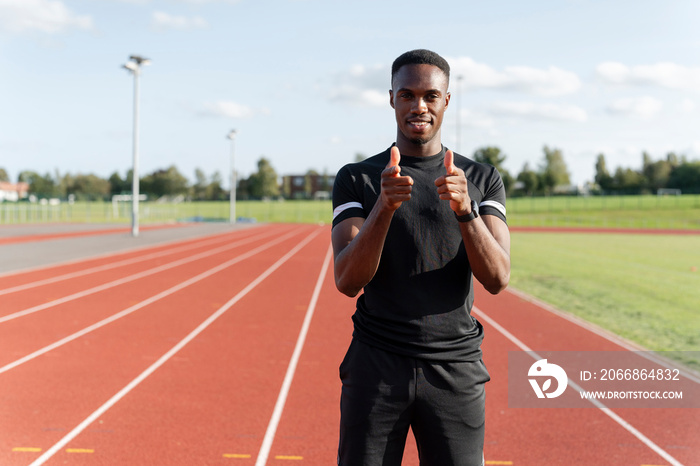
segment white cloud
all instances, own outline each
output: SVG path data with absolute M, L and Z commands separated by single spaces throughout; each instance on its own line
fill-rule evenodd
M 516 91 L 544 96 L 560 96 L 577 92 L 581 86 L 581 81 L 576 74 L 553 66 L 543 69 L 524 66 L 507 66 L 502 71 L 498 71 L 488 65 L 476 62 L 468 57 L 461 57 L 447 60 L 450 61 L 452 86 L 456 87 L 458 76 L 462 77 L 461 85 L 469 89 L 496 89 Z
M 575 105 L 566 105 L 543 103 L 521 102 L 499 102 L 491 105 L 489 113 L 499 116 L 512 117 L 527 119 L 557 121 L 584 122 L 587 120 L 587 114 L 585 110 Z
M 632 98 L 623 98 L 613 101 L 607 108 L 608 112 L 615 115 L 630 116 L 643 119 L 650 119 L 662 109 L 663 103 L 658 99 L 648 96 Z
M 628 66 L 617 62 L 603 62 L 596 67 L 596 74 L 604 81 L 612 84 L 623 85 L 645 85 L 658 86 L 670 89 L 700 92 L 700 67 L 688 67 L 668 62 L 664 62 L 651 65 Z
M 74 29 L 90 30 L 94 28 L 92 18 L 87 15 L 77 15 L 70 11 L 61 0 L 0 0 L 0 31 L 4 30 L 13 33 L 21 33 L 31 31 L 37 31 L 52 34 Z
M 214 117 L 223 117 L 241 119 L 251 118 L 256 112 L 250 107 L 230 101 L 218 101 L 216 102 L 209 102 L 204 104 L 202 108 L 198 113 L 200 115 Z
M 161 11 L 155 11 L 152 15 L 152 27 L 158 30 L 169 30 L 167 29 L 182 30 L 205 29 L 210 26 L 209 25 L 206 20 L 198 16 L 191 17 L 181 16 L 174 16 Z
M 378 107 L 387 106 L 389 102 L 390 74 L 390 70 L 388 66 L 384 65 L 368 66 L 360 65 L 353 65 L 346 73 L 338 74 L 334 77 L 333 90 L 329 92 L 328 97 L 331 101 L 339 101 L 361 106 Z
M 581 82 L 576 74 L 553 66 L 544 69 L 522 66 L 506 66 L 503 71 L 498 71 L 485 64 L 478 63 L 467 57 L 449 59 L 451 70 L 451 86 L 453 90 L 458 86 L 468 89 L 483 89 L 506 90 L 544 96 L 558 96 L 575 93 L 581 88 Z M 328 94 L 331 100 L 347 102 L 364 106 L 383 106 L 387 104 L 390 85 L 390 67 L 386 65 L 367 66 L 355 65 L 346 72 L 335 76 L 333 90 Z M 462 77 L 461 83 L 457 82 L 458 76 Z

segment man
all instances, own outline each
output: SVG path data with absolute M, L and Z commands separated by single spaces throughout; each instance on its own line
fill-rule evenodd
M 351 298 L 364 289 L 357 302 L 352 343 L 339 369 L 342 382 L 340 438 L 338 460 L 339 465 L 400 465 L 409 427 L 414 431 L 422 466 L 481 465 L 483 461 L 484 423 L 484 384 L 490 379 L 481 359 L 482 326 L 470 314 L 473 301 L 472 274 L 494 295 L 506 287 L 510 277 L 509 233 L 505 220 L 505 195 L 501 179 L 494 167 L 476 163 L 442 147 L 440 126 L 449 103 L 449 65 L 441 56 L 426 50 L 415 50 L 399 56 L 392 65 L 390 104 L 395 112 L 397 127 L 396 143 L 387 150 L 364 161 L 344 166 L 339 172 L 333 190 L 334 215 L 332 233 L 336 287 Z

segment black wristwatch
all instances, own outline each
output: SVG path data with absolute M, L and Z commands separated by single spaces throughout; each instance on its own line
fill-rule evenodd
M 464 215 L 457 215 L 455 212 L 455 216 L 458 222 L 466 223 L 478 217 L 479 215 L 478 208 L 478 204 L 475 200 L 471 200 L 471 213 Z

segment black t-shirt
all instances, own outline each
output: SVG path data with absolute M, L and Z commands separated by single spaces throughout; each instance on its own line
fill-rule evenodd
M 414 182 L 411 200 L 403 203 L 395 212 L 388 231 L 377 272 L 357 301 L 357 309 L 353 317 L 355 338 L 388 351 L 425 359 L 449 361 L 473 361 L 481 358 L 480 344 L 483 338 L 483 328 L 470 314 L 473 301 L 472 273 L 457 221 L 448 201 L 440 200 L 433 181 L 445 174 L 444 149 L 437 155 L 426 157 L 400 156 L 401 176 L 411 176 Z M 333 190 L 334 226 L 347 218 L 356 217 L 367 218 L 380 194 L 380 177 L 389 160 L 390 148 L 362 162 L 346 165 L 338 172 Z M 480 215 L 495 215 L 505 221 L 505 193 L 500 175 L 493 166 L 478 163 L 455 153 L 455 165 L 463 170 L 467 178 L 470 198 L 478 202 Z

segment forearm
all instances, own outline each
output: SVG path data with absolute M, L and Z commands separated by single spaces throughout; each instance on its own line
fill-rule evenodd
M 335 263 L 334 267 L 336 287 L 344 294 L 351 297 L 355 297 L 374 276 L 378 267 L 387 233 L 393 216 L 393 211 L 381 208 L 378 203 L 371 211 L 369 216 L 359 227 L 359 231 L 349 236 L 353 238 L 345 243 L 342 238 L 334 238 L 334 250 L 338 251 L 335 256 Z
M 492 294 L 496 294 L 507 287 L 510 277 L 510 269 L 509 236 L 506 226 L 504 233 L 503 228 L 493 228 L 493 222 L 500 222 L 500 220 L 489 219 L 484 217 L 479 217 L 469 222 L 459 224 L 461 233 L 465 246 L 470 265 L 475 278 Z M 485 222 L 490 222 L 490 229 Z

